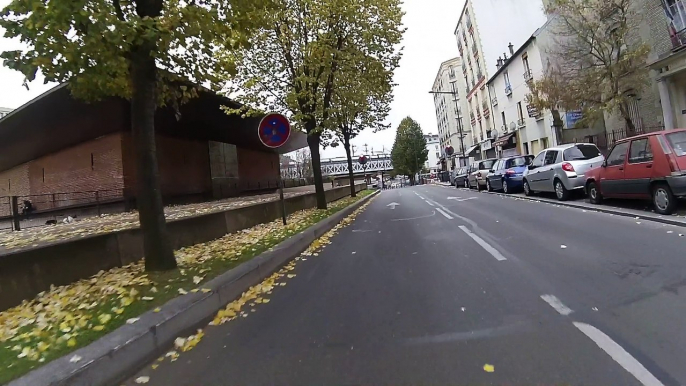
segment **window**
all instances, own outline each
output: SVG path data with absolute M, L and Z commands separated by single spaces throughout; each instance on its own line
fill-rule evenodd
M 529 154 L 529 148 L 528 143 L 524 143 L 523 145 L 523 149 L 525 154 Z
M 439 152 L 434 153 L 436 154 L 436 158 L 440 158 L 440 156 Z
M 600 156 L 600 152 L 596 146 L 591 144 L 585 145 L 580 144 L 573 147 L 564 150 L 563 155 L 564 160 L 570 161 L 577 160 L 588 160 Z
M 522 104 L 523 103 L 519 102 L 517 104 L 518 123 L 519 126 L 523 125 L 524 121 L 523 111 L 522 108 Z
M 507 165 L 506 168 L 509 168 L 520 167 L 528 165 L 533 160 L 533 156 L 521 156 L 523 157 L 519 157 L 513 158 L 507 161 Z
M 489 160 L 485 161 L 481 161 L 479 164 L 479 170 L 490 170 L 493 166 L 495 162 L 495 160 Z
M 559 151 L 553 150 L 549 151 L 547 151 L 545 156 L 544 165 L 550 165 L 555 164 L 559 153 Z
M 504 111 L 502 112 L 501 113 L 502 123 L 504 128 L 507 129 L 507 126 L 505 113 Z
M 510 87 L 510 82 L 509 75 L 508 71 L 505 71 L 503 74 L 505 82 L 506 88 L 509 87 Z
M 532 165 L 536 167 L 544 166 L 543 165 L 543 164 L 546 152 L 542 152 L 538 154 L 532 162 Z
M 526 52 L 522 55 L 522 59 L 523 65 L 525 71 L 524 76 L 525 80 L 528 80 L 532 78 L 532 75 L 528 60 L 528 56 Z
M 653 160 L 653 155 L 648 138 L 643 138 L 631 142 L 629 154 L 629 163 L 634 163 L 649 162 Z
M 686 155 L 686 132 L 677 132 L 679 133 L 674 133 L 666 135 L 666 136 L 672 147 L 676 155 L 680 157 Z
M 609 155 L 607 159 L 607 166 L 623 165 L 624 163 L 628 147 L 628 142 L 624 142 L 616 145 L 612 150 Z
M 435 145 L 435 150 L 438 150 L 439 146 L 437 145 Z

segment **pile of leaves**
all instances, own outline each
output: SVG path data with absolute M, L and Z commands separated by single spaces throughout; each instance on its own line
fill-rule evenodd
M 47 361 L 54 359 L 91 342 L 125 323 L 136 323 L 139 315 L 152 308 L 157 313 L 162 305 L 172 297 L 200 291 L 209 292 L 201 285 L 206 281 L 269 249 L 290 236 L 303 230 L 360 198 L 340 199 L 327 210 L 314 209 L 297 212 L 288 216 L 288 225 L 284 226 L 279 220 L 263 224 L 228 235 L 213 241 L 183 248 L 175 252 L 180 270 L 164 273 L 145 273 L 143 261 L 104 271 L 91 277 L 66 286 L 52 287 L 32 300 L 0 313 L 0 368 L 16 369 L 0 374 L 0 383 L 7 381 Z M 249 294 L 266 292 L 267 284 L 244 294 L 244 302 L 239 304 L 263 302 Z M 202 333 L 186 338 L 181 346 L 189 349 L 200 341 Z M 313 244 L 305 255 L 328 241 L 327 234 Z

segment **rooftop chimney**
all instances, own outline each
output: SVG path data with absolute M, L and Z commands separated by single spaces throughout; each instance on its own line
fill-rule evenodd
M 510 42 L 508 46 L 509 50 L 511 55 L 514 56 L 514 47 L 511 42 Z
M 503 55 L 504 61 L 507 61 L 508 59 L 507 55 L 505 52 Z

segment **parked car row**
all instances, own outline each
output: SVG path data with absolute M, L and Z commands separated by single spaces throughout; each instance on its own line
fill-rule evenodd
M 541 192 L 554 193 L 559 201 L 567 200 L 575 192 L 587 194 L 591 203 L 601 204 L 604 198 L 651 199 L 657 212 L 661 214 L 671 214 L 676 210 L 678 199 L 686 197 L 686 128 L 639 135 L 618 141 L 610 150 L 606 159 L 594 144 L 584 143 L 568 144 L 542 150 L 535 156 L 527 155 L 477 161 L 469 165 L 455 170 L 453 181 L 455 186 L 508 193 L 522 191 L 528 196 Z

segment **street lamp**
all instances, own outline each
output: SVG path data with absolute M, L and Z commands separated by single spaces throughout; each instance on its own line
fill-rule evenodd
M 460 140 L 460 150 L 461 158 L 463 161 L 466 157 L 463 139 L 463 133 L 462 126 L 461 115 L 458 114 L 457 120 L 458 132 Z M 460 112 L 459 105 L 457 105 L 458 94 L 457 91 L 452 91 L 448 92 L 442 91 L 429 91 L 430 94 L 446 94 L 454 96 L 454 102 L 456 103 L 457 111 Z

